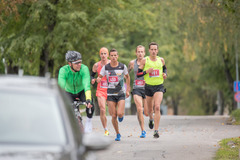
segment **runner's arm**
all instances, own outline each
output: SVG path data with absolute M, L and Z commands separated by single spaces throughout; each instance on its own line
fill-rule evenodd
M 167 76 L 167 68 L 165 64 L 163 67 L 163 74 L 164 72 Z
M 94 78 L 96 74 L 97 73 L 92 71 L 91 74 L 91 80 L 94 79 Z
M 99 76 L 98 74 L 97 82 L 98 84 L 101 80 L 103 76 L 104 77 L 106 73 L 105 72 L 105 66 L 103 66 L 101 70 Z
M 104 78 L 105 74 L 105 66 L 103 66 L 100 72 L 100 73 L 97 78 L 97 82 L 98 84 L 101 80 L 103 76 Z
M 137 76 L 138 78 L 144 76 L 146 73 L 147 75 L 146 71 L 141 70 L 143 69 L 138 68 Z
M 125 64 L 124 66 L 124 70 L 123 73 L 124 71 L 124 76 L 126 80 L 127 89 L 126 90 L 126 98 L 130 97 L 129 96 L 130 90 L 131 90 L 130 81 L 130 76 L 128 72 L 128 70 Z
M 145 72 L 147 71 L 143 71 L 143 69 L 145 65 L 146 59 L 144 59 L 146 58 L 142 59 L 140 64 L 138 68 L 137 76 L 138 78 L 143 76 L 148 73 Z
M 167 68 L 168 67 L 166 67 L 164 58 L 161 57 L 161 59 L 163 66 L 163 73 L 165 73 L 167 77 Z
M 131 89 L 130 82 L 130 76 L 131 75 L 127 74 L 124 76 L 126 80 L 127 90 L 129 93 Z
M 91 80 L 94 79 L 95 76 L 97 71 L 97 67 L 98 63 L 95 63 L 92 68 L 91 75 Z
M 128 67 L 128 73 L 130 73 L 133 68 L 134 60 L 133 60 L 129 62 Z
M 99 74 L 97 78 L 97 82 L 98 84 L 101 80 L 103 76 L 100 74 Z

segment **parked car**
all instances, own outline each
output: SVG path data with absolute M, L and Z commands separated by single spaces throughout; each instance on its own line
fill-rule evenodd
M 0 159 L 9 160 L 59 160 L 95 159 L 96 157 L 93 151 L 96 150 L 106 149 L 111 143 L 107 137 L 92 135 L 86 135 L 81 132 L 74 114 L 69 97 L 59 88 L 56 80 L 44 77 L 22 76 L 23 77 L 17 76 L 2 75 L 0 78 Z

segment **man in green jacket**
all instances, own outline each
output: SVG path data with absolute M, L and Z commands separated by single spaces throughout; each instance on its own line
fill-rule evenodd
M 93 115 L 94 110 L 94 106 L 93 106 L 91 93 L 90 80 L 90 75 L 88 67 L 86 65 L 82 64 L 82 57 L 80 53 L 76 51 L 68 51 L 65 56 L 68 63 L 68 64 L 60 68 L 58 78 L 58 83 L 61 88 L 66 91 L 67 94 L 71 97 L 73 101 L 77 98 L 79 98 L 81 102 L 86 102 L 87 104 L 86 108 L 87 118 L 85 126 L 85 132 L 88 132 L 87 133 L 92 131 L 92 126 L 91 119 Z

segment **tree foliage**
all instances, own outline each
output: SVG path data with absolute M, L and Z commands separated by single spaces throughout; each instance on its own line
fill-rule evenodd
M 167 93 L 164 96 L 167 100 L 168 107 L 174 107 L 174 114 L 213 114 L 216 110 L 217 93 L 223 93 L 222 98 L 225 106 L 229 106 L 231 110 L 237 108 L 233 98 L 233 82 L 236 78 L 236 61 L 235 54 L 239 52 L 239 42 L 240 2 L 236 0 L 202 0 L 170 1 L 122 0 L 105 0 L 101 1 L 95 0 L 88 1 L 80 0 L 1 0 L 0 9 L 0 44 L 1 50 L 0 59 L 4 59 L 6 63 L 0 62 L 0 72 L 4 74 L 5 64 L 9 73 L 17 72 L 19 68 L 24 70 L 24 74 L 31 75 L 38 75 L 43 76 L 45 72 L 51 72 L 53 77 L 57 77 L 59 68 L 65 64 L 65 54 L 67 50 L 78 50 L 83 56 L 83 63 L 87 65 L 90 69 L 95 62 L 99 60 L 98 52 L 101 47 L 114 48 L 118 50 L 120 56 L 119 60 L 127 65 L 131 59 L 135 59 L 135 49 L 137 45 L 144 45 L 146 49 L 146 55 L 149 55 L 148 50 L 148 44 L 153 41 L 159 43 L 159 55 L 165 59 L 168 71 L 168 78 L 164 84 L 167 89 Z

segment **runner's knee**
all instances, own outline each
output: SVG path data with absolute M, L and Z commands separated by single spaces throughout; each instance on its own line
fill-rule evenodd
M 142 107 L 138 107 L 137 110 L 137 112 L 141 112 L 142 114 L 143 110 Z
M 143 113 L 145 114 L 143 115 L 148 116 L 148 113 L 146 112 Z
M 100 107 L 100 112 L 104 114 L 105 114 L 106 110 L 105 107 Z
M 160 105 L 155 105 L 155 111 L 160 111 Z
M 120 113 L 119 112 L 118 117 L 122 118 L 124 115 L 124 113 Z
M 112 116 L 112 119 L 117 119 L 117 115 L 115 114 L 110 115 Z

